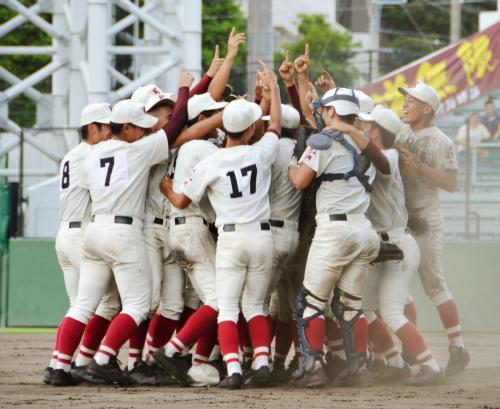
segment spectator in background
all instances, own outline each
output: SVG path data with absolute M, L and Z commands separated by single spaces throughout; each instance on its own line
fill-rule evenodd
M 489 140 L 491 136 L 490 132 L 486 126 L 481 123 L 481 119 L 479 113 L 475 112 L 469 116 L 465 124 L 460 127 L 458 133 L 458 147 L 457 152 L 461 152 L 467 150 L 467 123 L 469 127 L 470 144 L 473 149 L 475 148 L 483 141 Z M 477 153 L 481 155 L 484 150 L 480 150 L 482 151 Z
M 500 139 L 500 114 L 497 113 L 495 108 L 494 99 L 490 97 L 485 103 L 485 112 L 482 118 L 482 123 L 488 130 L 491 136 L 491 140 L 496 140 Z

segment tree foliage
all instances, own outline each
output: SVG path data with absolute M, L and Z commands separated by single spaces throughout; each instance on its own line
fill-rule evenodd
M 247 26 L 246 20 L 241 10 L 234 0 L 203 0 L 202 7 L 202 64 L 204 71 L 208 68 L 212 59 L 216 45 L 220 45 L 220 54 L 223 58 L 227 51 L 227 40 L 232 27 L 234 26 L 238 32 L 247 32 Z M 246 59 L 247 49 L 246 44 L 240 47 L 238 56 L 235 61 L 229 82 L 237 93 L 246 93 Z
M 298 28 L 299 38 L 295 41 L 284 45 L 282 51 L 275 54 L 275 63 L 278 68 L 284 58 L 284 53 L 286 49 L 290 50 L 291 56 L 295 58 L 304 53 L 305 44 L 309 42 L 310 48 L 310 67 L 309 72 L 311 80 L 317 78 L 325 70 L 329 72 L 334 78 L 337 84 L 342 85 L 351 85 L 354 80 L 359 76 L 359 71 L 348 62 L 354 55 L 353 49 L 360 45 L 353 41 L 351 33 L 348 31 L 342 32 L 334 29 L 322 14 L 313 15 L 299 14 Z
M 382 71 L 387 72 L 409 63 L 447 45 L 449 41 L 450 19 L 450 5 L 442 2 L 434 2 L 427 0 L 409 0 L 407 6 L 398 7 L 384 7 L 382 11 L 381 32 L 381 44 L 385 47 L 389 47 L 395 50 L 389 54 L 382 54 L 380 59 Z M 473 4 L 462 4 L 462 14 L 461 37 L 470 35 L 478 30 L 478 12 L 485 10 L 496 10 L 496 0 L 474 2 Z
M 0 46 L 43 46 L 51 44 L 51 37 L 31 23 L 25 23 L 0 39 Z M 0 65 L 18 77 L 23 79 L 50 62 L 51 57 L 44 55 L 22 55 L 12 56 L 6 55 L 0 57 Z M 10 116 L 14 121 L 22 126 L 32 126 L 35 121 L 35 103 L 22 94 L 9 103 Z M 0 7 L 0 25 L 14 17 L 17 13 L 6 7 Z M 48 92 L 50 89 L 50 79 L 34 85 L 40 92 Z M 36 0 L 22 0 L 21 3 L 28 7 L 32 6 Z M 11 85 L 6 82 L 0 80 L 0 90 L 4 90 Z M 42 14 L 41 17 L 49 20 L 49 15 Z

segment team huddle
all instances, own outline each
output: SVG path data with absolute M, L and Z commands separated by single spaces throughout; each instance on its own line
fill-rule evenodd
M 92 384 L 213 386 L 231 389 L 289 384 L 298 387 L 320 387 L 325 385 L 364 386 L 374 383 L 403 382 L 410 385 L 432 385 L 464 370 L 470 360 L 461 333 L 458 309 L 444 279 L 442 259 L 443 219 L 439 208 L 438 189 L 456 190 L 457 164 L 452 141 L 431 123 L 441 101 L 436 90 L 422 82 L 399 91 L 406 97 L 403 118 L 373 101 L 363 91 L 337 86 L 326 71 L 315 83 L 322 93 L 321 98 L 308 78 L 309 46 L 292 63 L 288 52 L 279 70 L 290 104 L 282 104 L 277 77 L 264 63 L 256 75 L 255 102 L 234 95 L 227 83 L 240 45 L 246 41 L 244 33 L 230 33 L 227 56 L 220 59 L 218 49 L 206 74 L 193 86 L 193 76 L 181 69 L 177 95 L 166 93 L 153 84 L 140 87 L 127 99 L 114 104 L 96 103 L 86 106 L 81 113 L 81 143 L 65 155 L 60 170 L 60 226 L 55 247 L 71 305 L 59 326 L 50 365 L 45 369 L 43 382 L 57 386 Z M 449 340 L 449 362 L 444 370 L 437 364 L 416 324 L 416 308 L 410 294 L 410 281 L 418 271 L 426 293 L 436 306 Z M 127 343 L 128 361 L 123 369 L 116 356 Z

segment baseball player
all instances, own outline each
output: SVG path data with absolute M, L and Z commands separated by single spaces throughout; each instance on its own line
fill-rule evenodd
M 276 339 L 272 376 L 273 381 L 287 381 L 289 378 L 284 366 L 287 354 L 291 344 L 292 338 L 291 312 L 289 302 L 291 288 L 289 284 L 292 264 L 299 242 L 298 223 L 302 198 L 302 191 L 295 189 L 288 178 L 288 165 L 294 153 L 297 135 L 297 130 L 300 123 L 300 116 L 298 111 L 289 105 L 282 105 L 282 129 L 277 160 L 272 165 L 272 174 L 270 194 L 270 205 L 271 211 L 270 222 L 274 245 L 273 267 L 269 292 L 269 297 L 274 296 L 274 303 L 279 308 L 272 314 L 276 321 L 275 325 Z M 263 117 L 263 120 L 269 120 L 271 117 Z
M 371 198 L 371 202 L 367 214 L 382 241 L 396 244 L 404 252 L 404 259 L 400 261 L 391 260 L 372 265 L 366 281 L 363 303 L 363 310 L 369 323 L 370 337 L 378 350 L 382 351 L 388 363 L 377 375 L 379 382 L 404 381 L 412 385 L 428 385 L 441 381 L 444 374 L 430 352 L 425 341 L 417 327 L 404 316 L 404 308 L 409 296 L 411 279 L 418 269 L 420 254 L 417 244 L 406 225 L 408 219 L 404 196 L 404 188 L 399 169 L 399 156 L 396 150 L 392 148 L 401 127 L 400 119 L 390 110 L 377 105 L 371 114 L 360 116 L 365 123 L 364 130 L 373 142 L 382 149 L 389 161 L 391 169 L 390 176 L 377 172 Z M 411 379 L 411 371 L 402 358 L 384 324 L 376 314 L 377 309 L 386 325 L 400 338 L 406 349 L 420 366 L 420 372 Z
M 332 309 L 343 333 L 345 347 L 350 367 L 349 375 L 354 379 L 363 373 L 367 342 L 367 321 L 362 315 L 362 298 L 365 278 L 369 262 L 375 258 L 379 249 L 379 240 L 365 214 L 370 202 L 369 189 L 374 175 L 371 169 L 359 168 L 360 149 L 345 132 L 350 129 L 359 111 L 359 103 L 352 89 L 336 88 L 325 94 L 316 113 L 331 133 L 313 134 L 308 138 L 308 146 L 298 165 L 289 167 L 289 177 L 295 188 L 304 189 L 317 177 L 321 183 L 316 194 L 317 226 L 307 260 L 303 286 L 297 298 L 297 315 L 305 366 L 301 372 L 296 374 L 296 386 L 309 387 L 323 385 L 328 381 L 321 362 L 325 335 L 325 324 L 323 312 L 333 292 Z
M 90 219 L 90 196 L 88 191 L 82 184 L 81 177 L 83 161 L 91 150 L 92 146 L 111 137 L 110 121 L 111 113 L 111 106 L 105 102 L 87 105 L 82 111 L 80 124 L 81 138 L 81 143 L 66 154 L 61 162 L 60 173 L 60 215 L 61 223 L 56 239 L 56 252 L 63 274 L 67 293 L 69 298 L 70 306 L 74 305 L 77 296 L 80 273 L 80 262 L 84 230 Z M 85 340 L 89 343 L 99 344 L 111 320 L 120 309 L 120 299 L 109 292 L 100 304 L 89 324 L 97 331 L 91 331 Z M 74 379 L 64 371 L 56 370 L 58 351 L 58 336 L 56 336 L 56 343 L 50 364 L 45 370 L 43 382 L 47 384 L 62 385 L 75 383 Z M 58 329 L 58 335 L 62 326 L 62 322 Z
M 438 128 L 432 125 L 432 120 L 440 105 L 440 97 L 433 87 L 419 81 L 414 87 L 399 88 L 400 92 L 405 95 L 403 118 L 405 124 L 402 128 L 399 139 L 402 146 L 399 148 L 403 180 L 405 188 L 406 205 L 408 209 L 408 224 L 418 244 L 421 255 L 419 270 L 421 280 L 426 293 L 436 306 L 448 336 L 450 357 L 445 372 L 448 377 L 463 371 L 469 361 L 469 355 L 464 346 L 458 308 L 448 288 L 444 277 L 442 256 L 443 234 L 443 218 L 439 205 L 438 189 L 443 189 L 452 192 L 456 190 L 457 178 L 457 161 L 452 141 Z
M 162 190 L 172 203 L 170 225 L 170 237 L 174 258 L 185 269 L 197 293 L 203 302 L 203 306 L 191 316 L 183 327 L 168 343 L 164 352 L 158 351 L 154 357 L 173 375 L 183 383 L 193 383 L 199 386 L 218 383 L 219 379 L 217 370 L 207 363 L 216 341 L 217 319 L 218 310 L 215 287 L 215 243 L 208 227 L 214 220 L 213 209 L 205 196 L 200 203 L 191 203 L 186 209 L 180 209 L 175 206 L 175 197 L 171 193 L 179 193 L 181 185 L 195 166 L 218 149 L 213 143 L 201 140 L 187 142 L 179 150 L 176 158 L 172 185 L 168 177 L 161 183 Z M 216 113 L 226 106 L 226 102 L 216 102 L 209 93 L 192 97 L 188 103 L 188 121 L 209 124 L 211 128 L 206 128 L 198 135 L 211 136 L 222 124 L 222 113 Z M 189 347 L 197 340 L 196 352 L 193 356 L 193 364 L 186 375 L 178 361 L 182 358 L 178 355 L 185 347 Z
M 62 327 L 57 368 L 69 372 L 72 356 L 78 345 L 86 323 L 97 306 L 111 278 L 115 278 L 123 306 L 122 312 L 113 320 L 97 353 L 87 368 L 88 372 L 109 382 L 121 382 L 122 374 L 116 359 L 117 352 L 149 312 L 150 294 L 148 275 L 144 272 L 145 254 L 142 229 L 147 181 L 150 167 L 168 158 L 168 138 L 163 129 L 147 138 L 142 138 L 159 120 L 145 113 L 144 105 L 128 100 L 115 104 L 111 119 L 113 139 L 96 146 L 84 161 L 83 177 L 87 182 L 92 200 L 92 221 L 85 232 L 81 271 L 81 276 L 76 303 L 69 310 Z M 182 72 L 178 99 L 187 100 L 189 86 L 192 82 L 192 75 Z M 178 135 L 172 135 L 172 142 Z
M 255 144 L 247 146 L 254 134 L 255 124 L 261 117 L 261 110 L 258 105 L 242 99 L 230 102 L 223 112 L 223 125 L 227 132 L 227 146 L 215 152 L 196 166 L 181 187 L 182 193 L 176 196 L 176 208 L 187 208 L 192 201 L 199 202 L 206 191 L 216 214 L 216 225 L 219 231 L 216 253 L 216 292 L 219 309 L 218 322 L 219 341 L 227 368 L 228 376 L 218 385 L 223 388 L 238 389 L 242 387 L 242 369 L 239 361 L 237 325 L 240 299 L 243 313 L 248 322 L 254 351 L 252 380 L 259 385 L 267 385 L 270 379 L 269 360 L 270 328 L 264 309 L 264 303 L 269 284 L 273 253 L 273 244 L 269 221 L 270 212 L 268 195 L 271 178 L 271 165 L 276 158 L 278 147 L 278 133 L 281 128 L 281 110 L 279 92 L 276 79 L 267 67 L 264 71 L 265 81 L 271 91 L 271 119 L 268 132 Z

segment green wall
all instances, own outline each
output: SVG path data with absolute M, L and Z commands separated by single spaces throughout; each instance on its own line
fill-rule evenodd
M 55 253 L 54 240 L 44 239 L 12 239 L 10 243 L 9 256 L 9 273 L 7 291 L 7 306 L 8 310 L 6 325 L 11 326 L 54 326 L 58 324 L 68 308 L 68 302 L 62 274 Z
M 0 316 L 5 318 L 0 325 L 17 326 L 56 326 L 65 313 L 68 303 L 62 276 L 56 257 L 53 240 L 16 239 L 10 241 L 10 250 L 7 264 L 4 256 L 2 265 L 8 264 L 9 273 L 7 278 L 5 268 L 1 270 L 0 291 Z M 445 244 L 444 254 L 446 276 L 452 293 L 458 302 L 462 318 L 462 327 L 465 332 L 500 332 L 500 294 L 500 241 L 450 241 Z M 441 331 L 442 327 L 436 309 L 422 291 L 418 276 L 414 280 L 412 294 L 417 302 L 419 327 L 427 331 Z

